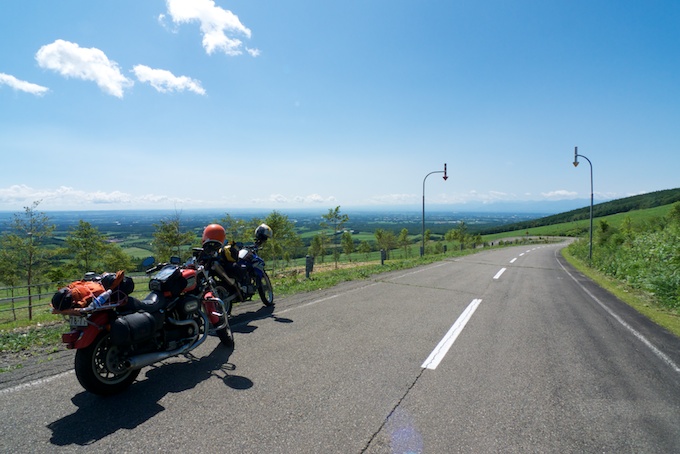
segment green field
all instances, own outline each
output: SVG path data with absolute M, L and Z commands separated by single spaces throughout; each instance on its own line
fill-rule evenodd
M 137 247 L 127 247 L 123 249 L 124 253 L 129 255 L 136 259 L 143 259 L 153 255 L 153 252 L 150 250 Z

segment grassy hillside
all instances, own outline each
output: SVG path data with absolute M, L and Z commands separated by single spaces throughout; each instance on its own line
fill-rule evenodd
M 589 229 L 589 216 L 584 219 L 576 221 L 571 221 L 535 227 L 525 227 L 521 229 L 505 231 L 484 235 L 485 241 L 493 241 L 504 238 L 521 236 L 525 235 L 536 236 L 579 236 L 587 234 Z M 651 208 L 641 209 L 598 217 L 594 215 L 594 228 L 597 228 L 597 223 L 602 220 L 606 220 L 612 227 L 620 228 L 626 218 L 629 218 L 633 224 L 638 225 L 653 222 L 657 219 L 667 216 L 674 205 L 670 204 Z
M 625 213 L 665 206 L 669 206 L 674 203 L 680 201 L 680 188 L 676 188 L 643 194 L 619 199 L 594 205 L 593 210 L 593 217 L 598 218 L 616 214 L 621 215 Z M 529 221 L 525 221 L 487 229 L 481 232 L 485 236 L 504 232 L 523 231 L 539 227 L 571 224 L 575 226 L 580 225 L 577 221 L 589 221 L 590 215 L 590 205 L 586 207 Z M 546 231 L 554 231 L 553 228 Z

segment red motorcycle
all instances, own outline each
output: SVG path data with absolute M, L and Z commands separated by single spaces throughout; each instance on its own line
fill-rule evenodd
M 68 318 L 71 331 L 62 335 L 62 340 L 69 349 L 76 349 L 75 362 L 75 373 L 80 384 L 89 392 L 100 395 L 111 395 L 122 391 L 133 383 L 143 367 L 192 351 L 204 342 L 210 334 L 215 334 L 225 346 L 233 347 L 234 339 L 229 323 L 230 305 L 218 297 L 220 291 L 206 269 L 211 259 L 196 260 L 202 255 L 202 249 L 194 249 L 194 258 L 182 266 L 175 262 L 161 264 L 147 271 L 155 274 L 149 281 L 150 293 L 142 300 L 127 296 L 115 288 L 110 288 L 95 298 L 86 307 L 56 308 L 52 312 Z

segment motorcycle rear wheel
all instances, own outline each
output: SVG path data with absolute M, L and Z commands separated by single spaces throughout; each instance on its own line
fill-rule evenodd
M 77 350 L 75 356 L 75 374 L 82 387 L 91 393 L 104 396 L 118 393 L 129 387 L 135 381 L 141 370 L 128 370 L 124 367 L 122 353 L 119 348 L 111 343 L 109 332 L 103 332 L 88 347 Z
M 257 289 L 262 302 L 266 306 L 274 306 L 274 299 L 273 288 L 269 277 L 265 271 L 263 276 L 257 279 Z

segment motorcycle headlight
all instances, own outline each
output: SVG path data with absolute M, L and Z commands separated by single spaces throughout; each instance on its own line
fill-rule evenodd
M 160 293 L 162 284 L 159 280 L 155 279 L 151 279 L 149 282 L 149 290 L 154 291 L 159 291 Z

